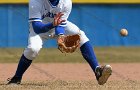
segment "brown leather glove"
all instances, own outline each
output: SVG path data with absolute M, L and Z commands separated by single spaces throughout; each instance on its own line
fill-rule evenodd
M 57 40 L 58 45 L 58 49 L 63 53 L 73 53 L 78 47 L 79 49 L 80 43 L 80 36 L 77 34 L 73 35 L 69 35 L 65 36 L 66 35 L 60 35 Z

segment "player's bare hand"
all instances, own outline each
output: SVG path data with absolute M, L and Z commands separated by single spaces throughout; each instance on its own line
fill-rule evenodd
M 63 22 L 65 22 L 65 20 L 61 20 L 61 18 L 64 14 L 61 12 L 59 12 L 59 13 L 55 15 L 54 19 L 53 26 L 57 26 L 61 24 Z

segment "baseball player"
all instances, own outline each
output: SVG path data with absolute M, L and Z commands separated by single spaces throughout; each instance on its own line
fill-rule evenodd
M 17 69 L 15 75 L 10 79 L 9 80 L 8 84 L 20 84 L 24 73 L 28 68 L 31 64 L 32 62 L 38 54 L 40 50 L 42 47 L 44 41 L 55 38 L 58 40 L 58 44 L 59 46 L 59 41 L 63 41 L 66 35 L 73 35 L 78 34 L 80 37 L 80 47 L 81 53 L 84 59 L 88 62 L 92 69 L 95 74 L 97 80 L 99 85 L 101 85 L 105 84 L 112 72 L 111 66 L 110 65 L 100 66 L 99 65 L 93 50 L 92 45 L 91 45 L 89 40 L 83 31 L 79 29 L 76 25 L 67 20 L 71 11 L 72 7 L 72 1 L 70 0 L 30 0 L 29 5 L 29 27 L 30 25 L 29 32 L 30 30 L 28 41 L 28 45 L 25 49 L 19 61 Z

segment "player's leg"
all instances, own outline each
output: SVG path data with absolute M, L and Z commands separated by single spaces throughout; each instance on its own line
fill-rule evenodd
M 93 49 L 88 38 L 86 36 L 84 32 L 79 29 L 76 25 L 70 22 L 68 22 L 66 29 L 66 34 L 80 34 L 80 39 L 81 39 L 80 43 L 81 47 L 80 48 L 82 55 L 84 58 L 89 64 L 94 72 L 95 72 L 96 67 L 100 66 L 99 65 L 97 60 Z
M 32 35 L 31 32 L 29 36 L 28 45 L 26 49 L 25 49 L 23 54 L 20 59 L 18 65 L 15 75 L 10 79 L 9 80 L 8 84 L 12 84 L 12 83 L 16 84 L 20 84 L 22 77 L 25 71 L 28 69 L 32 62 L 32 60 L 34 60 L 36 56 L 37 56 L 39 52 L 42 47 L 42 40 L 40 36 L 38 35 Z
M 96 76 L 96 80 L 97 79 L 99 84 L 102 85 L 106 82 L 112 72 L 111 67 L 112 66 L 106 65 L 104 67 L 100 67 L 98 63 L 97 59 L 91 44 L 90 43 L 89 39 L 87 37 L 84 32 L 80 30 L 77 26 L 70 22 L 68 22 L 66 29 L 66 34 L 80 34 L 81 43 L 80 41 L 81 46 L 80 48 L 82 55 L 84 58 L 89 64 L 94 72 Z
M 9 78 L 8 82 L 9 80 L 8 84 L 15 83 L 16 84 L 20 84 L 22 77 L 23 73 L 25 72 L 32 62 L 33 61 L 28 59 L 23 55 L 25 54 L 23 54 L 20 59 L 18 65 L 15 75 L 11 78 Z

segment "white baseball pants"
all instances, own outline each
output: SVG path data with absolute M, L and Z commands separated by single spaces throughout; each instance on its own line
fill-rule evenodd
M 38 54 L 41 48 L 42 48 L 43 42 L 49 39 L 53 39 L 55 37 L 53 37 L 55 34 L 55 30 L 53 29 L 48 32 L 44 33 L 38 34 L 35 33 L 32 27 L 32 25 L 30 25 L 30 32 L 28 40 L 28 44 L 27 49 L 26 47 L 24 51 L 24 55 L 27 59 L 31 60 L 35 59 L 35 58 Z M 80 39 L 81 39 L 80 43 L 81 47 L 85 42 L 89 41 L 89 40 L 83 31 L 82 31 L 74 24 L 68 21 L 67 24 L 67 26 L 65 28 L 65 34 L 68 35 L 76 34 L 80 34 Z

